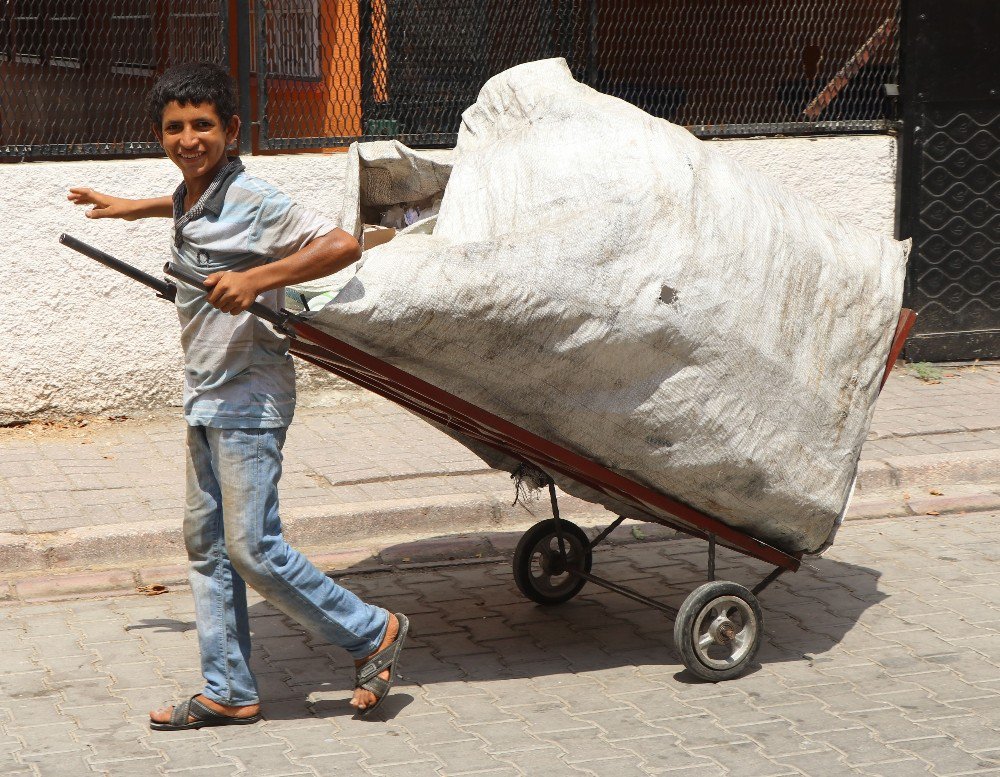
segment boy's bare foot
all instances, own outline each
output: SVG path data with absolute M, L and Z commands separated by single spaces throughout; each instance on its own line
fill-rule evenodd
M 197 700 L 210 709 L 219 714 L 237 718 L 252 717 L 260 712 L 260 705 L 256 704 L 240 706 L 232 706 L 222 705 L 202 695 L 197 695 Z M 174 706 L 166 706 L 150 712 L 150 719 L 157 723 L 169 723 Z M 194 722 L 195 718 L 189 715 L 188 722 Z
M 357 669 L 364 664 L 374 655 L 392 644 L 396 639 L 399 629 L 399 622 L 394 614 L 389 613 L 385 636 L 376 651 L 362 659 L 354 661 Z M 355 688 L 353 698 L 349 701 L 350 705 L 360 710 L 365 709 L 369 706 L 375 704 L 379 697 L 364 688 Z M 386 669 L 378 675 L 383 679 L 388 681 L 390 674 L 390 670 Z

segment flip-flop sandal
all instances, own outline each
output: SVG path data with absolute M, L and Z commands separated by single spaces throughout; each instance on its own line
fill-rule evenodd
M 260 713 L 245 717 L 236 717 L 216 712 L 199 701 L 195 695 L 174 707 L 169 722 L 164 723 L 150 720 L 150 728 L 155 730 L 172 731 L 199 729 L 203 727 L 234 725 L 246 725 L 258 722 L 262 718 Z
M 357 710 L 356 718 L 366 718 L 379 707 L 387 696 L 394 682 L 398 663 L 398 657 L 405 641 L 409 626 L 408 618 L 400 613 L 395 613 L 399 626 L 396 638 L 390 645 L 377 653 L 368 661 L 358 669 L 355 681 L 355 686 L 369 691 L 377 697 L 376 702 L 364 709 Z M 388 668 L 390 673 L 388 681 L 378 675 Z

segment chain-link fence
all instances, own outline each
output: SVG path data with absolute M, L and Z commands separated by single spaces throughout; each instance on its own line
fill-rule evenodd
M 173 62 L 206 59 L 229 63 L 230 31 L 245 64 L 233 69 L 240 81 L 244 119 L 257 123 L 256 145 L 263 149 L 338 147 L 357 139 L 394 137 L 412 145 L 452 145 L 457 137 L 461 114 L 490 75 L 522 62 L 553 56 L 565 57 L 579 80 L 693 130 L 701 136 L 886 131 L 895 127 L 894 106 L 885 88 L 898 82 L 897 0 L 101 0 L 0 0 L 4 33 L 0 31 L 0 159 L 155 152 L 143 110 L 143 98 L 156 75 Z
M 884 131 L 894 126 L 894 108 L 885 88 L 898 82 L 898 0 L 356 0 L 350 3 L 309 0 L 269 0 L 257 24 L 261 145 L 270 148 L 333 146 L 362 137 L 397 137 L 411 145 L 449 145 L 455 142 L 462 110 L 473 102 L 482 83 L 491 75 L 526 60 L 565 56 L 579 81 L 636 104 L 653 114 L 687 126 L 701 136 L 826 132 Z M 294 52 L 316 51 L 315 59 L 290 67 Z
M 151 133 L 144 100 L 157 74 L 174 63 L 205 59 L 228 65 L 228 3 L 215 0 L 0 0 L 0 159 L 134 155 L 160 151 Z

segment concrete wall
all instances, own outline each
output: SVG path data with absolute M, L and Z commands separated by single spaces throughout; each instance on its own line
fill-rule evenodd
M 3 249 L 0 280 L 6 302 L 0 308 L 0 423 L 87 413 L 119 414 L 180 403 L 181 358 L 175 311 L 139 285 L 58 244 L 59 233 L 69 233 L 158 276 L 169 251 L 169 221 L 160 219 L 129 223 L 112 220 L 89 220 L 65 198 L 69 186 L 82 185 L 130 198 L 171 193 L 179 178 L 176 169 L 166 160 L 125 161 L 45 162 L 0 165 L 3 187 L 0 213 Z M 895 140 L 885 136 L 735 140 L 714 142 L 717 148 L 785 182 L 843 217 L 886 234 L 892 234 L 894 214 Z M 329 214 L 338 214 L 343 190 L 344 155 L 311 154 L 247 158 L 249 171 L 274 183 L 301 202 Z M 299 365 L 300 389 L 305 392 L 344 387 L 329 375 Z

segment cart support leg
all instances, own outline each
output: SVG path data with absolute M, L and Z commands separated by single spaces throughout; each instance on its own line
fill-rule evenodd
M 548 487 L 556 534 L 561 557 L 566 560 L 566 548 L 561 525 L 556 491 L 554 482 L 550 479 L 548 483 Z
M 782 574 L 786 571 L 783 567 L 778 567 L 752 589 L 752 592 L 755 596 L 758 595 L 767 587 L 772 583 Z
M 709 534 L 708 539 L 709 546 L 708 551 L 708 581 L 711 582 L 715 581 L 716 577 L 716 572 L 715 568 L 716 564 L 716 538 L 714 534 Z
M 590 544 L 591 549 L 595 548 L 598 545 L 625 520 L 625 516 L 619 516 L 616 520 L 598 535 Z

